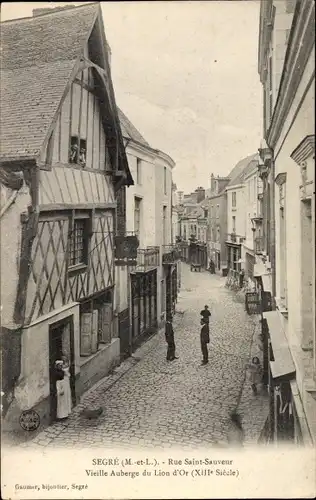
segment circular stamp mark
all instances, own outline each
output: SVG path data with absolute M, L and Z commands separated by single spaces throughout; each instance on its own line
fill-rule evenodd
M 38 413 L 33 410 L 26 410 L 21 413 L 19 421 L 21 428 L 26 431 L 33 431 L 37 430 L 40 424 L 40 418 L 38 414 Z

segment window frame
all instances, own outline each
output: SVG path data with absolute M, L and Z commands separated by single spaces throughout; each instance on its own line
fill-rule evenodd
M 232 208 L 236 208 L 237 204 L 237 200 L 236 191 L 233 191 L 232 194 Z
M 85 270 L 88 266 L 91 235 L 91 229 L 92 221 L 91 214 L 87 213 L 79 213 L 73 215 L 71 222 L 71 230 L 69 235 L 68 258 L 68 273 Z M 83 234 L 83 262 L 78 262 L 72 263 L 72 257 L 73 253 L 72 244 L 72 239 L 75 238 L 75 228 L 76 222 L 80 221 L 84 221 Z
M 232 232 L 235 233 L 236 233 L 236 217 L 234 214 L 232 217 Z
M 164 177 L 163 181 L 164 183 L 164 194 L 167 195 L 167 169 L 168 168 L 164 167 L 164 175 L 163 173 Z
M 142 198 L 135 196 L 134 199 L 134 231 L 137 236 L 140 237 L 141 229 L 141 222 L 142 202 Z M 138 231 L 136 228 L 136 223 L 135 225 L 136 219 L 136 214 L 138 214 Z
M 136 158 L 136 181 L 137 185 L 142 185 L 142 162 L 141 158 L 137 157 Z

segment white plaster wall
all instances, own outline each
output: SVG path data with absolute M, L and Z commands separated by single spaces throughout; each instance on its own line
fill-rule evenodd
M 128 146 L 127 151 L 128 162 L 135 184 L 126 189 L 126 231 L 134 231 L 134 204 L 135 197 L 142 199 L 141 223 L 140 238 L 140 248 L 155 245 L 156 214 L 155 213 L 155 166 L 152 157 L 147 155 L 140 151 L 133 148 L 133 146 Z M 141 158 L 141 183 L 137 185 L 137 158 Z
M 49 396 L 50 389 L 49 382 L 49 326 L 54 323 L 69 316 L 73 316 L 74 336 L 74 349 L 75 371 L 76 375 L 80 370 L 80 341 L 79 334 L 80 330 L 79 307 L 79 303 L 74 303 L 70 307 L 66 306 L 59 310 L 58 314 L 51 314 L 42 317 L 40 321 L 35 322 L 23 330 L 22 339 L 22 359 L 21 374 L 17 389 L 15 394 L 18 405 L 22 408 L 29 408 L 33 406 Z
M 26 211 L 28 206 L 31 204 L 31 200 L 28 187 L 24 185 L 19 191 L 14 203 L 8 207 L 1 218 L 0 222 L 1 240 L 0 252 L 1 286 L 1 323 L 3 327 L 12 328 L 15 326 L 13 319 L 14 307 L 16 299 L 17 289 L 19 277 L 19 269 L 21 245 L 21 235 L 22 229 L 20 217 L 22 213 Z M 13 194 L 13 191 L 1 186 L 3 198 L 8 200 L 8 195 Z
M 300 281 L 301 269 L 300 257 L 301 253 L 301 241 L 300 234 L 301 230 L 300 215 L 300 192 L 299 187 L 301 183 L 300 168 L 290 157 L 293 151 L 306 136 L 314 133 L 314 90 L 312 85 L 307 93 L 298 112 L 294 122 L 283 144 L 279 147 L 275 162 L 276 176 L 282 172 L 287 172 L 286 187 L 286 211 L 287 267 L 288 309 L 289 313 L 288 322 L 289 342 L 295 344 L 300 344 L 301 340 L 301 319 L 300 315 L 301 297 L 301 285 Z M 280 288 L 280 267 L 279 234 L 279 227 L 278 214 L 279 208 L 278 187 L 276 186 L 275 208 L 276 214 L 276 280 L 277 288 L 278 292 Z M 298 92 L 301 92 L 301 86 L 305 84 L 302 81 Z M 290 113 L 294 111 L 292 106 Z
M 240 236 L 245 236 L 245 199 L 243 185 L 239 186 L 235 186 L 230 189 L 227 189 L 227 232 L 229 233 L 233 232 L 232 217 L 235 216 L 236 218 L 236 234 Z M 233 211 L 232 202 L 232 192 L 236 192 L 236 209 Z
M 156 245 L 163 245 L 163 226 L 162 222 L 163 206 L 166 206 L 166 240 L 165 244 L 167 245 L 171 243 L 171 218 L 172 212 L 171 208 L 172 192 L 172 171 L 169 165 L 161 158 L 156 158 L 155 163 L 155 179 L 156 219 L 157 223 L 156 228 Z M 166 167 L 166 191 L 166 195 L 164 192 L 164 167 Z

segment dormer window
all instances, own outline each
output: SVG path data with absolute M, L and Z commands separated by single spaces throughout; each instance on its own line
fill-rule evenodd
M 69 156 L 69 163 L 77 164 L 83 167 L 87 166 L 86 165 L 86 140 L 84 139 L 79 139 L 78 136 L 71 136 L 71 140 Z

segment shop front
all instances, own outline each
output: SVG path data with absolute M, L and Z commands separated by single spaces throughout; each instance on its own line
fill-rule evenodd
M 269 414 L 266 429 L 266 442 L 277 445 L 288 444 L 304 445 L 310 443 L 310 435 L 307 424 L 296 381 L 296 370 L 288 344 L 281 320 L 279 311 L 269 311 L 263 313 L 263 322 L 267 341 L 268 351 L 268 384 L 267 384 L 269 395 Z
M 150 335 L 157 330 L 157 269 L 153 269 L 143 272 L 131 272 L 131 313 L 132 335 L 132 349 L 134 350 Z

